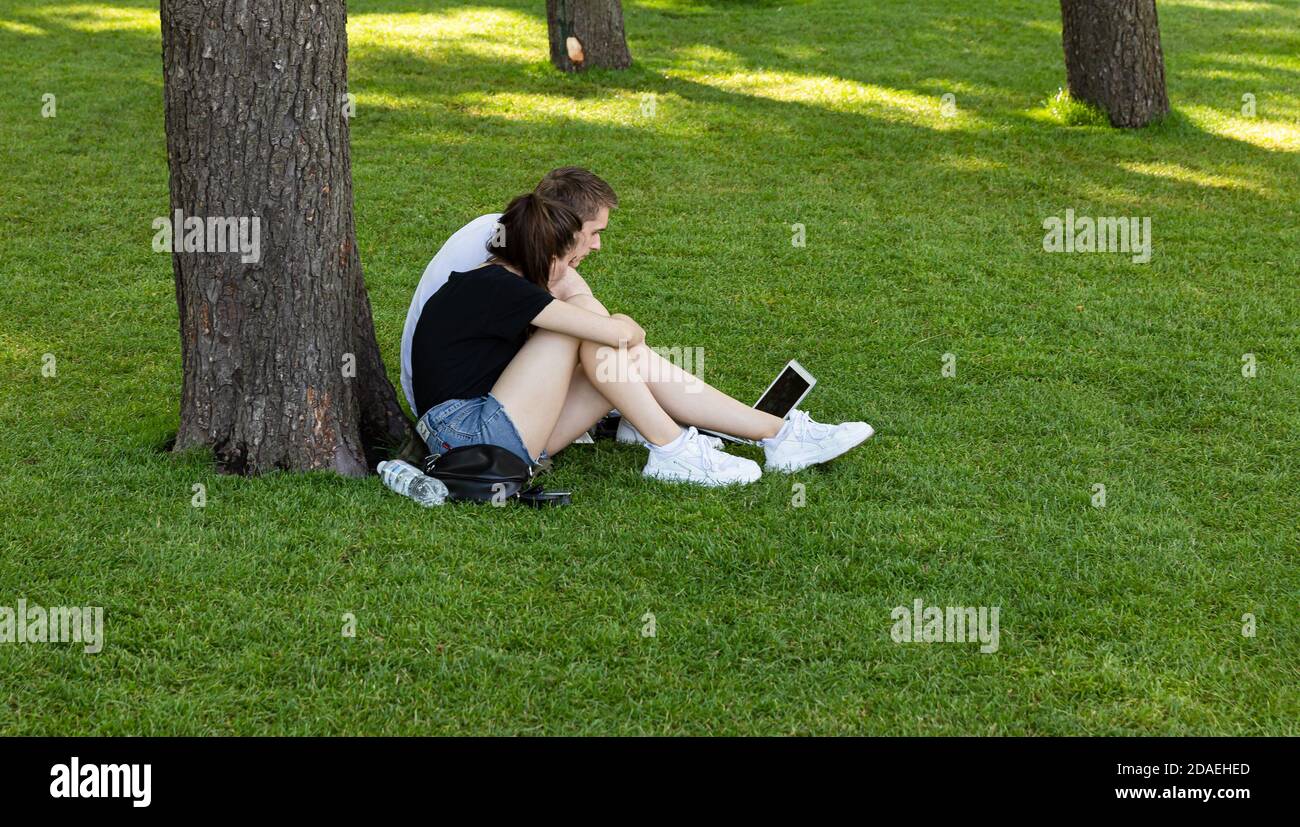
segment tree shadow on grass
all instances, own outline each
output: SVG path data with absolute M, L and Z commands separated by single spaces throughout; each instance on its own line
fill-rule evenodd
M 1197 108 L 1198 120 L 1182 111 L 1177 76 L 1170 76 L 1176 112 L 1165 124 L 1142 131 L 1064 129 L 1034 120 L 1031 112 L 1064 83 L 1057 10 L 1033 3 L 981 4 L 978 13 L 954 13 L 950 4 L 931 2 L 874 5 L 866 15 L 857 7 L 833 4 L 808 4 L 779 12 L 767 7 L 744 12 L 745 27 L 728 4 L 677 4 L 671 8 L 690 9 L 689 19 L 669 19 L 662 4 L 628 4 L 629 34 L 638 63 L 631 73 L 591 73 L 568 84 L 567 94 L 578 100 L 610 87 L 626 91 L 676 94 L 686 100 L 719 101 L 720 84 L 692 80 L 713 73 L 751 73 L 774 69 L 796 81 L 843 81 L 929 99 L 936 110 L 944 93 L 955 92 L 959 110 L 1005 128 L 1029 128 L 1028 139 L 1041 138 L 1044 151 L 1038 161 L 1049 164 L 1056 153 L 1050 144 L 1063 140 L 1087 152 L 1073 156 L 1087 165 L 1094 159 L 1158 161 L 1162 159 L 1201 166 L 1208 148 L 1217 162 L 1259 168 L 1261 181 L 1293 178 L 1292 158 L 1218 130 L 1213 133 L 1198 125 L 1206 107 Z M 1187 48 L 1212 49 L 1219 44 L 1213 24 L 1227 13 L 1180 6 L 1177 14 L 1166 15 L 1167 40 L 1194 40 Z M 1198 82 L 1187 102 L 1208 99 L 1230 114 L 1239 101 L 1239 91 L 1227 85 Z M 1284 57 L 1295 38 L 1281 35 L 1253 39 L 1263 54 Z M 978 151 L 1001 152 L 1005 141 L 993 130 L 974 130 L 971 140 Z M 1265 88 L 1286 90 L 1289 68 L 1265 69 Z M 1232 12 L 1229 16 L 1253 22 L 1278 22 L 1266 12 Z M 388 10 L 416 10 L 421 4 L 390 0 L 377 4 Z M 1207 65 L 1213 57 L 1179 47 L 1178 56 Z M 539 11 L 524 5 L 515 10 L 545 25 Z M 655 32 L 638 43 L 637 30 Z M 711 29 L 707 42 L 698 37 L 705 26 Z
M 742 74 L 780 68 L 776 80 L 843 81 L 930 100 L 937 111 L 943 93 L 955 90 L 958 108 L 998 127 L 1025 127 L 1028 108 L 1052 89 L 1039 78 L 1060 76 L 1059 40 L 1040 29 L 1059 24 L 1055 10 L 1026 2 L 981 7 L 978 14 L 954 13 L 950 4 L 928 1 L 875 5 L 865 14 L 855 6 L 811 3 L 753 9 L 729 2 L 628 4 L 630 38 L 637 44 L 638 62 L 628 73 L 594 72 L 575 77 L 549 76 L 544 40 L 538 42 L 538 59 L 521 67 L 522 73 L 495 75 L 517 91 L 566 96 L 577 101 L 595 100 L 615 89 L 628 94 L 656 93 L 703 105 L 722 105 L 760 120 L 756 126 L 793 128 L 819 118 L 833 135 L 862 133 L 875 138 L 881 129 L 901 129 L 902 144 L 916 145 L 911 138 L 934 133 L 936 151 L 946 153 L 948 132 L 963 130 L 959 123 L 923 131 L 887 118 L 827 109 L 819 116 L 816 103 L 762 99 L 700 80 L 713 70 Z M 1071 133 L 1090 150 L 1103 153 L 1109 146 L 1154 161 L 1200 139 L 1214 141 L 1219 159 L 1267 168 L 1266 178 L 1287 174 L 1291 160 L 1235 139 L 1198 129 L 1189 118 L 1176 116 L 1165 127 L 1133 133 L 1077 130 Z M 401 58 L 403 49 L 366 48 L 376 55 L 354 53 L 352 75 L 369 87 L 391 85 L 392 78 L 437 77 L 438 84 L 406 89 L 436 101 L 450 90 L 467 95 L 481 79 L 493 76 L 490 60 Z M 140 32 L 116 30 L 124 12 L 116 7 L 36 7 L 3 13 L 6 18 L 75 36 L 88 33 L 71 27 L 109 27 L 93 36 L 131 39 Z M 475 9 L 507 9 L 535 21 L 544 37 L 544 13 L 531 2 L 505 2 L 478 7 L 424 0 L 377 0 L 352 4 L 353 18 L 375 13 L 434 15 Z M 1183 30 L 1198 31 L 1224 15 L 1241 16 L 1253 23 L 1279 22 L 1276 14 L 1257 10 L 1260 4 L 1197 4 L 1165 15 L 1164 25 L 1182 37 Z M 1005 143 L 995 130 L 968 130 L 968 144 L 976 153 L 1001 151 Z M 1251 46 L 1269 55 L 1283 55 L 1295 37 L 1256 37 Z M 712 49 L 724 57 L 694 69 L 688 57 L 691 49 Z M 1265 69 L 1265 85 L 1282 85 L 1290 69 Z M 1027 137 L 1041 136 L 1046 143 L 1060 138 L 1060 131 L 1044 123 Z M 700 41 L 701 16 L 718 21 L 709 41 Z M 685 22 L 665 20 L 675 8 L 701 12 Z M 143 0 L 116 4 L 126 9 L 152 10 L 154 5 Z M 739 16 L 756 23 L 748 27 L 727 26 Z M 1032 71 L 1007 73 L 1007 65 L 1032 66 Z M 1212 34 L 1197 36 L 1205 46 L 1217 42 Z M 799 113 L 790 118 L 779 114 L 787 107 Z M 1191 53 L 1204 66 L 1212 59 Z M 1050 151 L 1039 160 L 1050 164 Z M 161 66 L 154 76 L 161 85 Z
M 641 53 L 634 69 L 624 72 L 592 72 L 574 77 L 548 75 L 544 62 L 521 64 L 508 83 L 510 91 L 567 97 L 580 104 L 609 94 L 644 95 L 650 93 L 706 106 L 723 106 L 751 121 L 751 134 L 767 131 L 788 136 L 813 123 L 832 139 L 822 144 L 851 146 L 854 134 L 873 140 L 888 132 L 909 148 L 943 155 L 953 150 L 952 138 L 960 132 L 964 150 L 997 155 L 1006 152 L 1005 129 L 1019 129 L 1030 148 L 1038 138 L 1042 152 L 1031 160 L 1022 153 L 1017 160 L 1050 167 L 1066 163 L 1075 176 L 1095 158 L 1112 167 L 1116 160 L 1166 161 L 1179 158 L 1186 147 L 1191 157 L 1213 145 L 1215 160 L 1261 168 L 1263 181 L 1287 174 L 1291 159 L 1242 141 L 1207 132 L 1179 113 L 1158 127 L 1140 131 L 1062 129 L 1049 124 L 1032 123 L 1027 107 L 1006 106 L 1010 98 L 1033 105 L 1041 100 L 1027 83 L 1015 88 L 952 79 L 958 77 L 981 77 L 981 69 L 962 65 L 943 67 L 950 75 L 901 81 L 904 71 L 894 64 L 869 74 L 839 61 L 802 59 L 795 70 L 778 75 L 776 82 L 845 82 L 859 84 L 930 101 L 937 112 L 944 89 L 958 89 L 960 109 L 993 126 L 989 129 L 964 129 L 960 122 L 949 124 L 934 119 L 934 128 L 919 128 L 900 119 L 873 116 L 868 112 L 847 112 L 832 105 L 788 100 L 730 91 L 715 80 L 718 73 L 761 73 L 780 63 L 781 52 L 804 49 L 814 55 L 819 48 L 817 34 L 786 29 L 781 45 L 755 39 L 696 71 L 682 71 L 678 57 L 692 49 L 720 51 L 719 47 L 698 41 L 698 26 Z M 499 94 L 486 81 L 491 67 L 461 56 L 439 57 L 436 64 L 425 64 L 438 82 L 402 90 L 408 95 L 436 100 L 439 95 Z M 392 77 L 411 77 L 424 57 L 403 58 L 401 50 L 372 46 L 354 66 L 366 68 L 365 80 L 384 87 Z M 911 36 L 901 21 L 884 20 L 881 31 L 899 42 Z M 1058 44 L 1053 44 L 1051 72 L 1059 72 Z M 1064 156 L 1054 150 L 1061 140 L 1071 144 Z M 996 55 L 1003 63 L 1012 56 Z
M 379 238 L 392 252 L 427 256 L 435 231 L 411 241 L 400 228 L 403 203 L 450 214 L 494 206 L 558 162 L 623 169 L 621 187 L 653 193 L 662 203 L 646 207 L 663 221 L 721 198 L 739 202 L 727 215 L 747 210 L 759 221 L 788 223 L 846 198 L 865 205 L 867 215 L 911 210 L 922 221 L 941 204 L 947 214 L 963 206 L 974 215 L 988 210 L 988 198 L 1015 199 L 1006 212 L 1031 215 L 1063 203 L 1096 204 L 1109 198 L 1166 210 L 1200 213 L 1209 205 L 1231 213 L 1245 200 L 1276 202 L 1295 179 L 1294 157 L 1204 131 L 1182 116 L 1149 130 L 1069 129 L 1031 122 L 1021 103 L 1037 93 L 1043 76 L 1059 74 L 1058 44 L 1023 23 L 1055 19 L 1038 7 L 1012 3 L 1000 17 L 953 17 L 935 3 L 883 5 L 843 36 L 843 20 L 816 15 L 812 4 L 795 9 L 814 18 L 810 26 L 761 22 L 741 33 L 719 26 L 712 41 L 700 40 L 701 18 L 734 19 L 731 9 L 678 21 L 638 3 L 628 10 L 637 63 L 629 71 L 562 75 L 548 66 L 541 10 L 522 3 L 469 7 L 443 2 L 379 0 L 353 4 L 353 22 L 377 10 L 430 17 L 506 7 L 533 30 L 537 57 L 496 55 L 473 38 L 408 46 L 355 41 L 350 69 L 361 108 L 352 128 L 359 201 L 380 220 Z M 79 44 L 64 71 L 104 69 L 90 57 L 106 48 L 123 57 L 119 69 L 99 77 L 110 92 L 93 105 L 112 112 L 116 90 L 161 90 L 156 30 L 125 27 L 87 32 L 87 25 L 123 19 L 117 12 L 99 17 L 79 6 L 71 15 L 5 10 L 0 16 L 43 28 L 47 37 Z M 920 55 L 964 27 L 988 42 L 912 68 L 908 48 Z M 950 121 L 915 109 L 917 100 L 938 105 L 947 88 L 958 88 L 958 117 Z M 817 97 L 816 83 L 882 95 L 885 103 Z M 733 89 L 718 77 L 774 73 L 771 87 Z M 361 186 L 378 184 L 399 203 L 368 206 Z M 426 175 L 400 175 L 414 157 L 427 161 Z M 650 93 L 660 114 L 646 118 L 637 111 Z M 125 136 L 139 127 L 122 117 L 109 129 Z M 1003 72 L 1007 64 L 1046 63 L 1027 73 Z M 991 32 L 1020 24 L 1009 42 L 994 41 Z M 802 82 L 815 87 L 802 98 L 789 96 L 787 87 Z M 0 42 L 38 39 L 4 30 Z M 1152 164 L 1180 166 L 1163 178 Z M 872 45 L 865 53 L 851 50 L 858 40 Z M 146 11 L 152 4 L 133 1 L 126 7 Z M 1016 49 L 1028 50 L 1034 61 L 1019 59 Z M 776 15 L 768 6 L 749 14 Z

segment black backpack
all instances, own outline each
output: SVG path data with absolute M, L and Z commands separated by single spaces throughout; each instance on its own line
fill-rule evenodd
M 426 474 L 439 480 L 448 488 L 450 500 L 486 502 L 502 504 L 513 499 L 534 507 L 566 505 L 571 502 L 571 492 L 545 492 L 538 484 L 528 487 L 535 477 L 534 467 L 513 452 L 499 446 L 488 444 L 475 444 L 452 449 L 443 454 L 431 454 L 426 458 L 424 470 Z

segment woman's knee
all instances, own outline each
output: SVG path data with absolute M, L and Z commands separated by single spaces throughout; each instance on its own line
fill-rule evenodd
M 549 358 L 557 358 L 566 354 L 576 363 L 581 342 L 578 338 L 559 332 L 542 329 L 537 329 L 524 346 L 530 350 L 545 352 Z
M 542 328 L 538 328 L 534 332 L 528 339 L 527 345 L 535 342 L 550 343 L 554 343 L 554 346 L 569 346 L 576 347 L 580 340 L 573 336 L 563 333 Z
M 595 383 L 601 383 L 613 381 L 629 381 L 635 378 L 644 378 L 651 367 L 650 362 L 651 351 L 643 344 L 630 347 L 616 347 L 588 342 L 583 342 L 579 351 L 579 360 L 586 375 Z

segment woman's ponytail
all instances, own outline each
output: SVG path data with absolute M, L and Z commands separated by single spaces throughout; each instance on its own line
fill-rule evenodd
M 544 289 L 548 289 L 552 261 L 567 254 L 573 247 L 583 222 L 576 212 L 560 202 L 530 192 L 512 199 L 499 221 L 497 229 L 487 246 L 488 255 L 519 270 L 526 279 Z

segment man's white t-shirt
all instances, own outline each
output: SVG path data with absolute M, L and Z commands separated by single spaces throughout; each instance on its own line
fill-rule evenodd
M 411 349 L 413 337 L 424 306 L 430 297 L 446 284 L 452 272 L 464 272 L 482 264 L 488 257 L 486 246 L 493 236 L 502 213 L 482 215 L 455 232 L 440 249 L 425 269 L 408 310 L 401 341 L 401 385 L 413 413 L 418 417 L 421 412 L 415 410 L 412 374 Z

